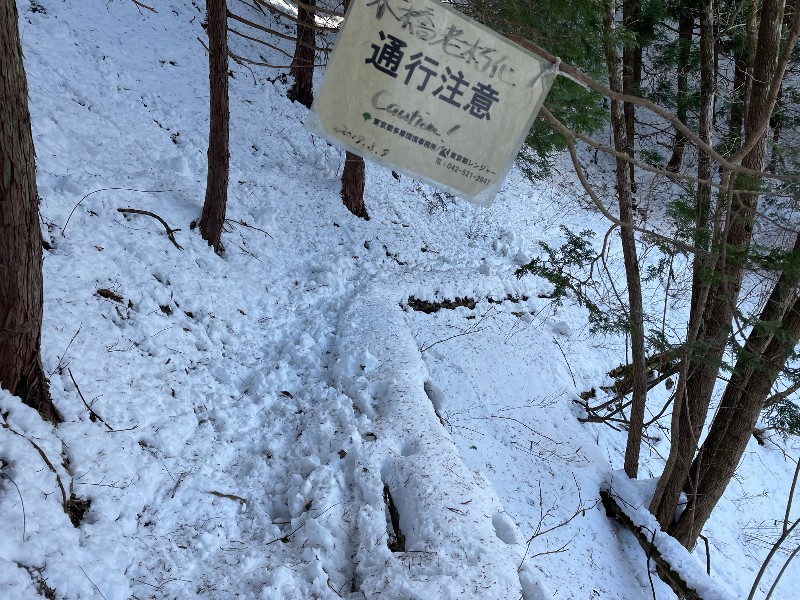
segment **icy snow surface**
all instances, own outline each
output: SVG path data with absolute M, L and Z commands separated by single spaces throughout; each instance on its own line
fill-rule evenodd
M 0 599 L 28 599 L 49 591 L 63 599 L 310 598 L 651 599 L 647 559 L 632 537 L 607 519 L 597 502 L 600 487 L 618 479 L 625 433 L 578 422 L 577 394 L 605 383 L 604 373 L 625 360 L 624 339 L 589 336 L 585 311 L 573 305 L 553 306 L 544 280 L 513 277 L 516 268 L 540 252 L 537 242 L 561 243 L 559 224 L 605 232 L 605 222 L 582 206 L 567 167 L 535 187 L 514 171 L 494 206 L 487 210 L 448 200 L 430 189 L 368 164 L 366 199 L 371 221 L 356 219 L 341 205 L 339 179 L 344 155 L 302 129 L 306 108 L 287 101 L 285 71 L 231 63 L 231 185 L 223 255 L 216 256 L 189 226 L 200 214 L 205 189 L 208 119 L 207 58 L 202 45 L 204 4 L 198 0 L 152 0 L 156 15 L 127 0 L 19 0 L 18 5 L 30 94 L 45 250 L 44 364 L 64 423 L 53 429 L 16 398 L 0 391 L 0 459 Z M 750 446 L 741 471 L 708 526 L 714 579 L 738 597 L 746 596 L 783 513 L 797 442 Z M 477 305 L 427 314 L 408 308 L 409 296 L 429 300 L 473 297 Z M 287 64 L 287 56 L 231 36 L 232 51 L 273 64 Z M 62 510 L 62 489 L 91 504 L 76 528 Z M 643 476 L 659 474 L 667 445 L 662 438 L 645 450 Z M 118 207 L 153 211 L 177 230 L 178 250 L 155 219 L 142 215 L 122 215 Z M 786 599 L 800 586 L 800 569 L 789 569 L 777 591 Z M 240 1 L 230 7 L 254 21 L 265 17 Z M 704 572 L 706 551 L 701 547 L 685 559 Z M 656 598 L 669 599 L 673 593 L 654 576 Z M 769 570 L 759 594 L 767 591 L 783 558 Z M 654 289 L 648 299 L 657 304 L 664 290 Z M 663 390 L 654 394 L 653 407 L 667 396 Z M 92 418 L 80 396 L 104 422 Z

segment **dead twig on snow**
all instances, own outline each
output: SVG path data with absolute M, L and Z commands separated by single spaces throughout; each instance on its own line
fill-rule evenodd
M 84 397 L 72 373 L 71 374 L 71 369 L 67 368 L 67 371 L 72 381 L 76 388 L 78 394 L 84 405 L 90 414 L 90 420 L 94 422 L 94 421 L 98 420 L 107 427 L 109 431 L 113 432 L 116 430 L 110 426 L 102 417 L 99 416 L 87 402 Z
M 152 12 L 158 15 L 158 11 L 154 8 L 143 3 L 138 0 L 130 0 L 140 9 L 144 9 Z
M 264 230 L 249 224 L 242 220 L 226 219 L 226 222 L 234 223 L 235 224 L 261 232 L 267 236 L 271 239 L 274 238 L 268 232 Z
M 177 249 L 182 250 L 182 248 L 175 239 L 174 232 L 180 231 L 180 229 L 172 229 L 163 218 L 152 212 L 138 209 L 128 208 L 117 208 L 118 212 L 125 214 L 137 214 L 149 216 L 159 221 L 164 227 L 170 240 Z
M 23 543 L 25 542 L 26 522 L 26 515 L 23 498 L 20 490 L 15 481 L 8 474 L 0 472 L 0 476 L 7 478 L 14 486 L 18 493 L 20 499 L 22 511 L 23 518 L 23 522 L 22 539 Z
M 38 444 L 12 428 L 7 422 L 2 423 L 2 427 L 28 441 L 37 451 L 47 466 L 54 474 L 62 496 L 62 505 L 66 513 L 68 509 L 68 503 L 65 489 L 61 480 L 60 476 L 52 463 Z
M 65 230 L 75 211 L 82 203 L 85 199 L 94 194 L 106 191 L 125 191 L 130 192 L 153 193 L 158 193 L 173 192 L 177 190 L 147 190 L 118 187 L 111 187 L 109 188 L 102 188 L 91 192 L 83 196 L 73 208 L 70 213 L 61 231 L 62 237 L 65 237 Z
M 224 493 L 213 490 L 206 492 L 217 497 L 224 498 L 236 501 L 243 505 L 247 504 L 247 501 L 243 498 L 237 495 Z

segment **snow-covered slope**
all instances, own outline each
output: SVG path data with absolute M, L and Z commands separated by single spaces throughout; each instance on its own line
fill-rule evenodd
M 618 478 L 625 433 L 577 422 L 576 394 L 604 383 L 604 373 L 624 360 L 624 339 L 590 337 L 583 309 L 551 305 L 544 280 L 514 278 L 515 269 L 539 251 L 537 241 L 559 242 L 559 224 L 604 231 L 602 219 L 581 207 L 567 175 L 533 187 L 515 171 L 491 210 L 451 201 L 420 185 L 368 165 L 366 199 L 371 221 L 356 219 L 341 205 L 339 179 L 343 155 L 302 128 L 306 108 L 287 101 L 281 70 L 255 70 L 231 61 L 232 169 L 224 254 L 216 256 L 189 226 L 199 215 L 204 195 L 208 105 L 203 3 L 198 0 L 155 0 L 156 15 L 127 0 L 18 2 L 34 130 L 45 251 L 44 363 L 64 423 L 53 429 L 17 399 L 0 390 L 0 459 L 0 598 L 23 599 L 49 593 L 58 598 L 361 598 L 635 599 L 652 597 L 647 559 L 633 539 L 610 522 L 597 502 L 600 488 Z M 789 441 L 785 456 L 775 444 L 750 449 L 742 473 L 709 526 L 714 578 L 734 596 L 745 596 L 765 553 L 771 520 L 781 518 L 798 443 Z M 428 300 L 473 297 L 475 305 L 425 314 L 408 306 L 411 297 Z M 234 38 L 234 52 L 279 65 L 286 57 Z M 177 249 L 153 217 L 119 213 L 119 207 L 152 211 L 176 229 Z M 778 591 L 798 589 L 800 574 L 788 571 Z M 647 459 L 658 474 L 663 439 Z M 256 19 L 258 14 L 239 1 L 230 8 Z M 694 569 L 705 570 L 705 549 L 695 552 Z M 73 510 L 74 525 L 61 506 L 74 495 Z M 672 593 L 654 577 L 658 599 Z

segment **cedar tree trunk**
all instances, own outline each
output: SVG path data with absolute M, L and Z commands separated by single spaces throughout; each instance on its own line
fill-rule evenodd
M 295 82 L 288 92 L 287 96 L 290 100 L 299 102 L 309 109 L 313 102 L 313 79 L 315 55 L 315 30 L 307 25 L 315 25 L 315 12 L 303 7 L 298 7 L 298 22 L 296 32 L 297 37 L 294 55 L 290 71 Z M 304 0 L 304 3 L 310 6 L 315 6 L 315 0 Z
M 800 301 L 797 294 L 800 273 L 796 268 L 782 273 L 739 355 L 736 365 L 706 439 L 692 465 L 689 481 L 695 482 L 686 507 L 670 533 L 687 548 L 693 548 L 702 529 L 717 502 L 724 492 L 742 457 L 775 380 L 800 338 Z M 793 251 L 797 255 L 800 251 L 800 236 L 798 234 Z M 776 332 L 774 323 L 780 323 L 780 330 Z
M 685 490 L 690 497 L 696 493 L 699 482 L 689 478 L 691 465 L 699 440 L 731 329 L 731 324 L 741 285 L 746 253 L 752 234 L 758 193 L 734 195 L 726 235 L 721 242 L 725 247 L 711 273 L 704 269 L 709 291 L 706 302 L 693 304 L 689 323 L 693 323 L 701 310 L 696 349 L 678 387 L 685 395 L 676 395 L 673 417 L 672 444 L 668 461 L 650 508 L 663 528 L 671 533 L 680 493 Z M 758 171 L 763 170 L 766 132 L 755 130 L 763 113 L 772 109 L 767 106 L 769 88 L 776 68 L 782 20 L 782 0 L 764 0 L 757 46 L 758 57 L 754 62 L 754 76 L 745 125 L 745 140 L 758 139 L 758 143 L 743 157 L 742 166 Z M 701 36 L 704 22 L 710 22 L 711 0 L 703 0 L 701 7 Z M 741 189 L 748 185 L 757 190 L 758 182 L 749 178 L 736 186 Z M 676 414 L 680 418 L 676 432 Z
M 344 205 L 356 216 L 368 220 L 369 218 L 364 203 L 365 171 L 365 166 L 363 158 L 350 152 L 346 152 L 344 169 L 342 176 L 342 197 Z
M 28 104 L 27 85 L 18 30 L 18 17 L 15 0 L 0 0 L 0 385 L 38 411 L 42 417 L 56 423 L 61 420 L 51 400 L 47 380 L 41 363 L 40 346 L 43 311 L 42 241 L 38 215 L 38 198 L 35 175 L 34 150 Z
M 220 240 L 226 212 L 228 182 L 229 178 L 229 124 L 227 24 L 227 0 L 207 0 L 209 49 L 210 111 L 210 129 L 209 140 L 207 186 L 205 200 L 199 224 L 201 235 L 215 251 L 220 251 Z
M 623 49 L 622 91 L 626 94 L 633 95 L 638 95 L 642 77 L 642 51 L 640 35 L 641 31 L 639 0 L 623 0 L 623 25 L 629 30 L 637 34 L 636 44 L 632 46 L 626 45 Z M 634 158 L 635 136 L 635 104 L 624 102 L 624 115 L 626 139 L 625 150 L 630 157 Z M 631 193 L 636 193 L 635 170 L 633 162 L 628 163 L 630 182 Z
M 342 199 L 345 206 L 351 213 L 358 217 L 368 220 L 369 217 L 365 207 L 363 194 L 365 186 L 365 166 L 363 158 L 350 152 L 346 152 L 345 157 L 345 162 L 342 177 Z M 347 11 L 350 0 L 344 0 L 344 10 Z
M 770 173 L 775 173 L 777 169 L 781 153 L 779 147 L 783 123 L 783 86 L 782 86 L 776 102 L 776 106 L 770 121 L 770 127 L 772 130 L 772 139 L 770 160 L 766 170 Z

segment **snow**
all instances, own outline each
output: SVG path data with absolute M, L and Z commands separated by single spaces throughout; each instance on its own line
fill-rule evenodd
M 655 518 L 646 508 L 647 499 L 653 496 L 655 488 L 655 480 L 632 481 L 623 473 L 613 473 L 609 481 L 601 487 L 613 496 L 623 513 L 630 518 L 632 523 L 644 533 L 667 563 L 680 574 L 687 586 L 696 592 L 705 600 L 734 600 L 737 596 L 726 590 L 722 584 L 713 580 L 683 546 L 670 536 L 664 533 Z
M 541 252 L 537 242 L 562 243 L 561 225 L 605 233 L 605 222 L 584 206 L 566 166 L 546 183 L 531 185 L 515 169 L 491 210 L 448 199 L 421 185 L 368 164 L 366 198 L 370 221 L 353 218 L 341 204 L 339 188 L 343 154 L 301 127 L 308 110 L 287 100 L 279 72 L 231 63 L 231 185 L 223 255 L 215 256 L 189 224 L 199 217 L 205 191 L 208 105 L 202 2 L 186 0 L 155 1 L 156 15 L 126 0 L 42 1 L 17 3 L 28 77 L 45 250 L 43 361 L 63 423 L 54 429 L 18 399 L 0 390 L 0 515 L 0 598 L 34 598 L 51 588 L 57 598 L 358 598 L 651 599 L 647 559 L 633 538 L 608 519 L 596 499 L 609 480 L 620 491 L 624 432 L 579 421 L 578 393 L 607 383 L 605 373 L 625 360 L 624 338 L 589 335 L 586 310 L 571 304 L 553 306 L 545 280 L 514 277 L 516 268 Z M 800 443 L 775 437 L 767 446 L 750 445 L 740 471 L 705 530 L 711 544 L 713 585 L 731 597 L 745 597 L 775 537 L 768 524 L 781 520 Z M 643 458 L 643 477 L 659 474 L 668 443 L 657 427 Z M 407 306 L 410 296 L 430 301 L 470 297 L 476 306 L 425 314 Z M 233 52 L 278 64 L 285 56 L 234 37 Z M 63 494 L 92 502 L 76 528 L 63 511 Z M 393 527 L 385 490 L 396 509 L 406 549 L 392 552 L 387 543 Z M 118 207 L 153 211 L 176 230 L 177 249 L 154 218 L 117 212 Z M 705 574 L 705 549 L 680 556 L 682 571 Z M 774 597 L 790 598 L 800 583 L 800 570 L 788 569 Z M 626 496 L 644 520 L 645 499 L 634 485 Z M 759 590 L 766 593 L 783 560 L 770 566 Z M 657 598 L 672 598 L 672 592 L 653 575 Z M 253 20 L 260 14 L 238 2 L 231 8 Z M 667 396 L 663 387 L 653 394 L 653 412 Z M 678 327 L 685 308 L 677 307 L 669 313 Z

